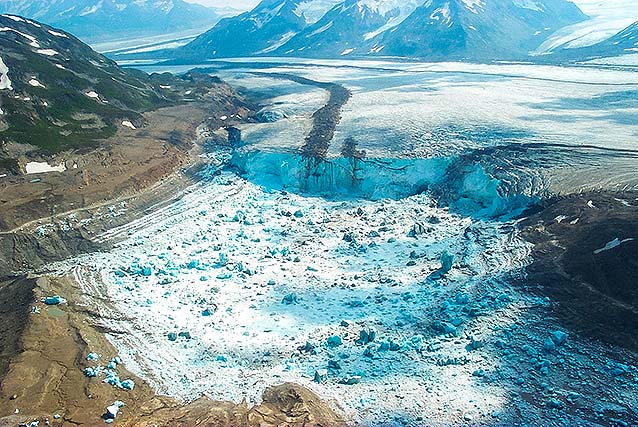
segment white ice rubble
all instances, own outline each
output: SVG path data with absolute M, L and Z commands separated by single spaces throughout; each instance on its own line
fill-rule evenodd
M 432 323 L 442 336 L 459 334 L 472 320 L 462 312 L 474 304 L 515 313 L 517 296 L 503 278 L 518 273 L 526 262 L 529 246 L 512 234 L 511 224 L 482 222 L 454 215 L 423 195 L 396 201 L 383 200 L 375 202 L 333 201 L 265 190 L 228 173 L 213 180 L 190 188 L 180 201 L 128 226 L 111 231 L 101 239 L 125 238 L 112 252 L 85 256 L 73 261 L 76 277 L 84 289 L 88 304 L 97 304 L 107 319 L 111 327 L 126 333 L 109 335 L 129 369 L 146 377 L 161 392 L 188 399 L 205 392 L 216 399 L 257 402 L 265 387 L 288 380 L 307 385 L 324 397 L 334 397 L 344 404 L 350 416 L 379 420 L 393 408 L 404 407 L 408 413 L 417 414 L 429 387 L 435 387 L 439 393 L 482 402 L 494 411 L 505 403 L 473 386 L 476 364 L 470 362 L 460 376 L 444 368 L 449 360 L 465 360 L 466 348 L 455 348 L 453 341 L 431 337 L 426 331 Z M 455 254 L 456 266 L 439 282 L 427 278 L 441 266 L 440 259 L 443 253 Z M 445 350 L 439 367 L 420 356 L 427 346 Z M 433 385 L 429 378 L 437 374 L 455 389 Z M 329 369 L 328 380 L 314 383 L 316 370 Z M 413 391 L 394 397 L 398 383 Z M 482 327 L 478 341 L 494 333 Z M 375 337 L 362 340 L 362 331 L 373 331 Z M 458 404 L 467 412 L 474 406 L 468 402 Z M 490 316 L 491 328 L 503 322 Z M 114 304 L 98 303 L 105 297 Z

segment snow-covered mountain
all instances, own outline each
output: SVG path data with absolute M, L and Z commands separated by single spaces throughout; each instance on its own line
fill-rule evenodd
M 177 55 L 181 57 L 205 58 L 247 56 L 270 53 L 276 50 L 309 25 L 313 20 L 318 19 L 337 2 L 328 0 L 264 0 L 253 10 L 234 17 L 223 19 L 214 27 L 187 45 L 177 50 Z
M 395 1 L 391 0 L 347 0 L 336 5 L 330 10 L 317 22 L 305 28 L 277 50 L 275 54 L 329 57 L 338 55 L 342 56 L 362 51 L 369 44 L 369 40 L 399 24 L 419 6 L 420 0 Z
M 554 33 L 539 47 L 535 53 L 540 54 L 545 54 L 560 50 L 587 47 L 604 41 L 621 31 L 638 19 L 638 3 L 634 0 L 572 0 L 585 13 L 592 18 L 590 20 L 567 26 Z
M 575 48 L 563 47 L 559 48 L 552 52 L 555 57 L 579 60 L 584 60 L 599 57 L 612 57 L 629 54 L 638 54 L 638 20 L 616 34 L 609 38 L 593 45 L 589 46 Z
M 216 23 L 218 19 L 217 14 L 212 9 L 196 4 L 188 3 L 182 0 L 0 0 L 0 13 L 9 13 L 27 17 L 61 28 L 89 42 L 143 35 L 170 33 L 184 30 L 208 28 Z
M 436 59 L 510 59 L 523 57 L 542 43 L 549 35 L 566 25 L 585 20 L 586 16 L 571 2 L 564 0 L 428 0 L 398 26 L 381 34 L 374 39 L 370 51 L 383 55 L 417 57 Z
M 321 57 L 331 57 L 375 55 L 445 59 L 511 59 L 523 57 L 536 48 L 550 35 L 562 27 L 582 21 L 588 18 L 572 2 L 564 0 L 321 0 L 264 0 L 252 11 L 222 21 L 209 31 L 183 48 L 177 50 L 177 56 L 183 58 L 204 58 L 264 55 L 279 55 Z

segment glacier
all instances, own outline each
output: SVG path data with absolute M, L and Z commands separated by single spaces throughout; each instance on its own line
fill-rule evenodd
M 420 425 L 435 420 L 443 426 L 470 419 L 508 426 L 514 420 L 540 425 L 550 419 L 575 424 L 588 420 L 563 411 L 565 401 L 577 399 L 600 413 L 620 394 L 632 397 L 628 382 L 607 389 L 609 367 L 625 362 L 621 353 L 609 354 L 598 344 L 564 332 L 557 323 L 538 314 L 553 301 L 520 291 L 532 248 L 518 233 L 518 215 L 545 194 L 597 188 L 637 188 L 632 138 L 638 130 L 635 122 L 618 123 L 636 107 L 628 91 L 638 87 L 634 72 L 534 66 L 523 64 L 394 63 L 387 61 L 282 61 L 277 65 L 270 57 L 268 67 L 256 67 L 261 73 L 289 73 L 344 85 L 352 91 L 325 162 L 310 162 L 298 154 L 315 112 L 327 101 L 327 94 L 315 87 L 254 74 L 250 64 L 238 60 L 225 62 L 213 72 L 263 98 L 263 112 L 273 112 L 274 122 L 243 124 L 241 145 L 211 148 L 194 183 L 175 196 L 172 203 L 149 210 L 144 217 L 94 237 L 109 249 L 51 266 L 59 274 L 72 274 L 83 291 L 84 303 L 97 313 L 91 320 L 115 333 L 107 334 L 127 369 L 147 380 L 158 392 L 190 401 L 204 394 L 218 400 L 258 402 L 265 387 L 289 381 L 304 385 L 331 402 L 349 419 L 361 425 Z M 360 159 L 341 156 L 343 141 L 351 135 L 366 153 Z M 597 107 L 608 99 L 616 101 L 604 111 Z M 151 66 L 148 71 L 165 71 L 171 67 Z M 568 381 L 576 373 L 587 381 Z M 566 120 L 577 113 L 583 120 Z

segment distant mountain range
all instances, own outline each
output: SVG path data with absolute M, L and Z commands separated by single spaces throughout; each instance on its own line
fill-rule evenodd
M 213 58 L 263 55 L 321 57 L 330 58 L 348 56 L 392 56 L 437 59 L 512 59 L 524 57 L 543 42 L 550 34 L 565 26 L 588 19 L 577 6 L 566 0 L 354 0 L 337 1 L 323 0 L 314 3 L 311 16 L 308 0 L 264 0 L 252 11 L 220 21 L 217 25 L 187 45 L 174 51 L 177 58 Z
M 158 45 L 129 53 L 121 49 L 112 56 L 117 59 L 144 58 L 169 58 L 186 62 L 198 62 L 205 59 L 262 56 L 329 58 L 362 57 L 394 57 L 433 60 L 518 60 L 532 58 L 531 54 L 544 61 L 619 55 L 634 52 L 636 47 L 632 39 L 635 26 L 631 26 L 609 39 L 590 42 L 586 47 L 572 38 L 587 38 L 587 16 L 569 0 L 263 0 L 252 10 L 240 14 L 232 7 L 216 10 L 178 0 L 0 0 L 0 13 L 10 13 L 33 18 L 57 26 L 89 42 L 163 34 L 210 28 L 190 42 L 185 37 L 180 47 Z M 568 40 L 561 46 L 560 40 Z
M 170 33 L 193 29 L 203 29 L 211 27 L 219 20 L 218 14 L 212 9 L 196 4 L 188 3 L 182 0 L 0 0 L 0 13 L 8 13 L 23 16 L 61 28 L 86 41 L 91 42 L 128 37 Z M 222 13 L 231 13 L 224 10 Z
M 216 57 L 228 57 L 249 56 L 259 54 L 270 54 L 286 43 L 290 39 L 307 27 L 314 17 L 323 15 L 335 2 L 320 0 L 264 0 L 253 10 L 234 17 L 223 19 L 211 29 L 180 49 L 178 55 L 182 56 L 211 58 Z

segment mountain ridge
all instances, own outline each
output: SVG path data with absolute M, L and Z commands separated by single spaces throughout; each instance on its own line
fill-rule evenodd
M 386 56 L 423 58 L 432 60 L 455 59 L 483 60 L 488 59 L 521 59 L 545 40 L 547 36 L 560 28 L 587 19 L 586 15 L 574 4 L 566 0 L 416 0 L 405 2 L 373 0 L 346 0 L 322 3 L 324 7 L 332 5 L 318 21 L 308 20 L 304 12 L 300 13 L 305 0 L 264 0 L 256 8 L 237 17 L 227 18 L 189 44 L 174 51 L 174 57 L 181 59 L 198 58 L 246 57 L 268 55 L 336 58 L 348 55 L 357 56 Z M 253 40 L 252 44 L 246 43 L 245 39 Z
M 611 57 L 629 54 L 638 54 L 638 19 L 635 22 L 608 38 L 590 46 L 572 48 L 566 47 L 559 47 L 549 54 L 544 56 L 554 57 L 564 59 L 572 59 L 583 60 L 602 57 Z
M 188 3 L 182 0 L 3 0 L 0 4 L 0 13 L 23 16 L 43 22 L 63 29 L 86 41 L 92 42 L 124 37 L 150 35 L 209 27 L 218 21 L 219 16 L 214 10 L 198 4 Z

